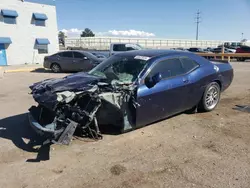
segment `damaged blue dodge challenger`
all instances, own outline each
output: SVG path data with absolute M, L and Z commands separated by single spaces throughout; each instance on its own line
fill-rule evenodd
M 188 110 L 195 112 L 197 111 L 211 111 L 215 109 L 220 99 L 220 94 L 229 87 L 233 79 L 233 70 L 231 66 L 228 62 L 218 61 L 209 61 L 204 58 L 189 52 L 174 51 L 166 50 L 138 50 L 117 54 L 109 58 L 87 73 L 81 72 L 57 79 L 48 79 L 30 86 L 34 100 L 39 104 L 30 108 L 29 118 L 31 126 L 39 133 L 47 138 L 49 142 L 63 144 L 69 144 L 76 129 L 79 129 L 82 136 L 87 136 L 97 139 L 103 138 L 100 131 L 100 126 L 116 126 L 122 132 L 132 130 Z

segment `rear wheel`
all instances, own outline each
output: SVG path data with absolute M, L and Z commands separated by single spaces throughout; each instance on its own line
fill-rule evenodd
M 211 82 L 206 88 L 203 96 L 199 106 L 202 111 L 208 112 L 214 110 L 218 104 L 220 99 L 220 87 L 218 83 L 214 82 Z
M 56 64 L 58 63 L 54 63 L 51 65 L 51 69 L 54 73 L 58 73 L 61 72 L 61 69 L 60 65 Z

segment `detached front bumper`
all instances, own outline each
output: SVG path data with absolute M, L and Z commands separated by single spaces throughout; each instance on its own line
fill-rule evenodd
M 44 125 L 41 125 L 35 117 L 36 117 L 41 114 L 37 114 L 39 107 L 33 107 L 30 109 L 30 113 L 28 115 L 30 125 L 34 130 L 37 133 L 41 136 L 45 137 L 48 140 L 44 142 L 47 143 L 51 142 L 56 144 L 60 144 L 69 145 L 69 144 L 71 141 L 74 133 L 77 127 L 78 123 L 68 119 L 64 122 L 66 126 L 61 128 L 57 129 L 57 121 L 55 117 L 55 120 L 53 122 L 43 126 Z
M 39 135 L 49 137 L 53 137 L 54 133 L 55 135 L 55 130 L 54 130 L 47 128 L 44 127 L 37 122 L 33 116 L 31 112 L 28 115 L 30 125 Z

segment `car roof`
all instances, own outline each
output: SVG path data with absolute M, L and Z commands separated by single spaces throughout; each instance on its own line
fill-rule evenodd
M 173 50 L 132 50 L 134 51 L 129 51 L 116 54 L 115 56 L 123 56 L 127 57 L 132 56 L 142 56 L 153 57 L 163 55 L 168 55 L 172 54 L 172 55 L 181 53 L 185 53 L 184 52 Z
M 88 51 L 80 50 L 63 50 L 56 53 L 70 52 L 74 52 L 87 53 L 85 52 L 90 53 Z

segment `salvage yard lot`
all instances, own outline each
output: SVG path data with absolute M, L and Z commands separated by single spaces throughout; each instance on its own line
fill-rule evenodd
M 49 148 L 35 149 L 29 143 L 29 139 L 33 140 L 36 136 L 29 126 L 27 119 L 27 111 L 30 106 L 35 104 L 29 92 L 28 86 L 37 81 L 54 77 L 61 77 L 65 74 L 39 73 L 7 73 L 4 78 L 0 80 L 0 180 L 0 187 L 10 188 L 57 187 L 63 188 L 68 187 L 76 188 L 85 187 L 150 187 L 194 187 L 201 188 L 209 187 L 228 188 L 235 187 L 250 188 L 250 113 L 242 112 L 232 109 L 237 105 L 250 105 L 250 62 L 243 63 L 232 63 L 235 71 L 235 77 L 232 86 L 222 94 L 221 102 L 215 111 L 208 113 L 201 113 L 189 115 L 185 113 L 140 129 L 121 135 L 115 135 L 107 131 L 103 140 L 98 142 L 80 139 L 74 139 L 70 146 L 63 146 L 53 145 Z

